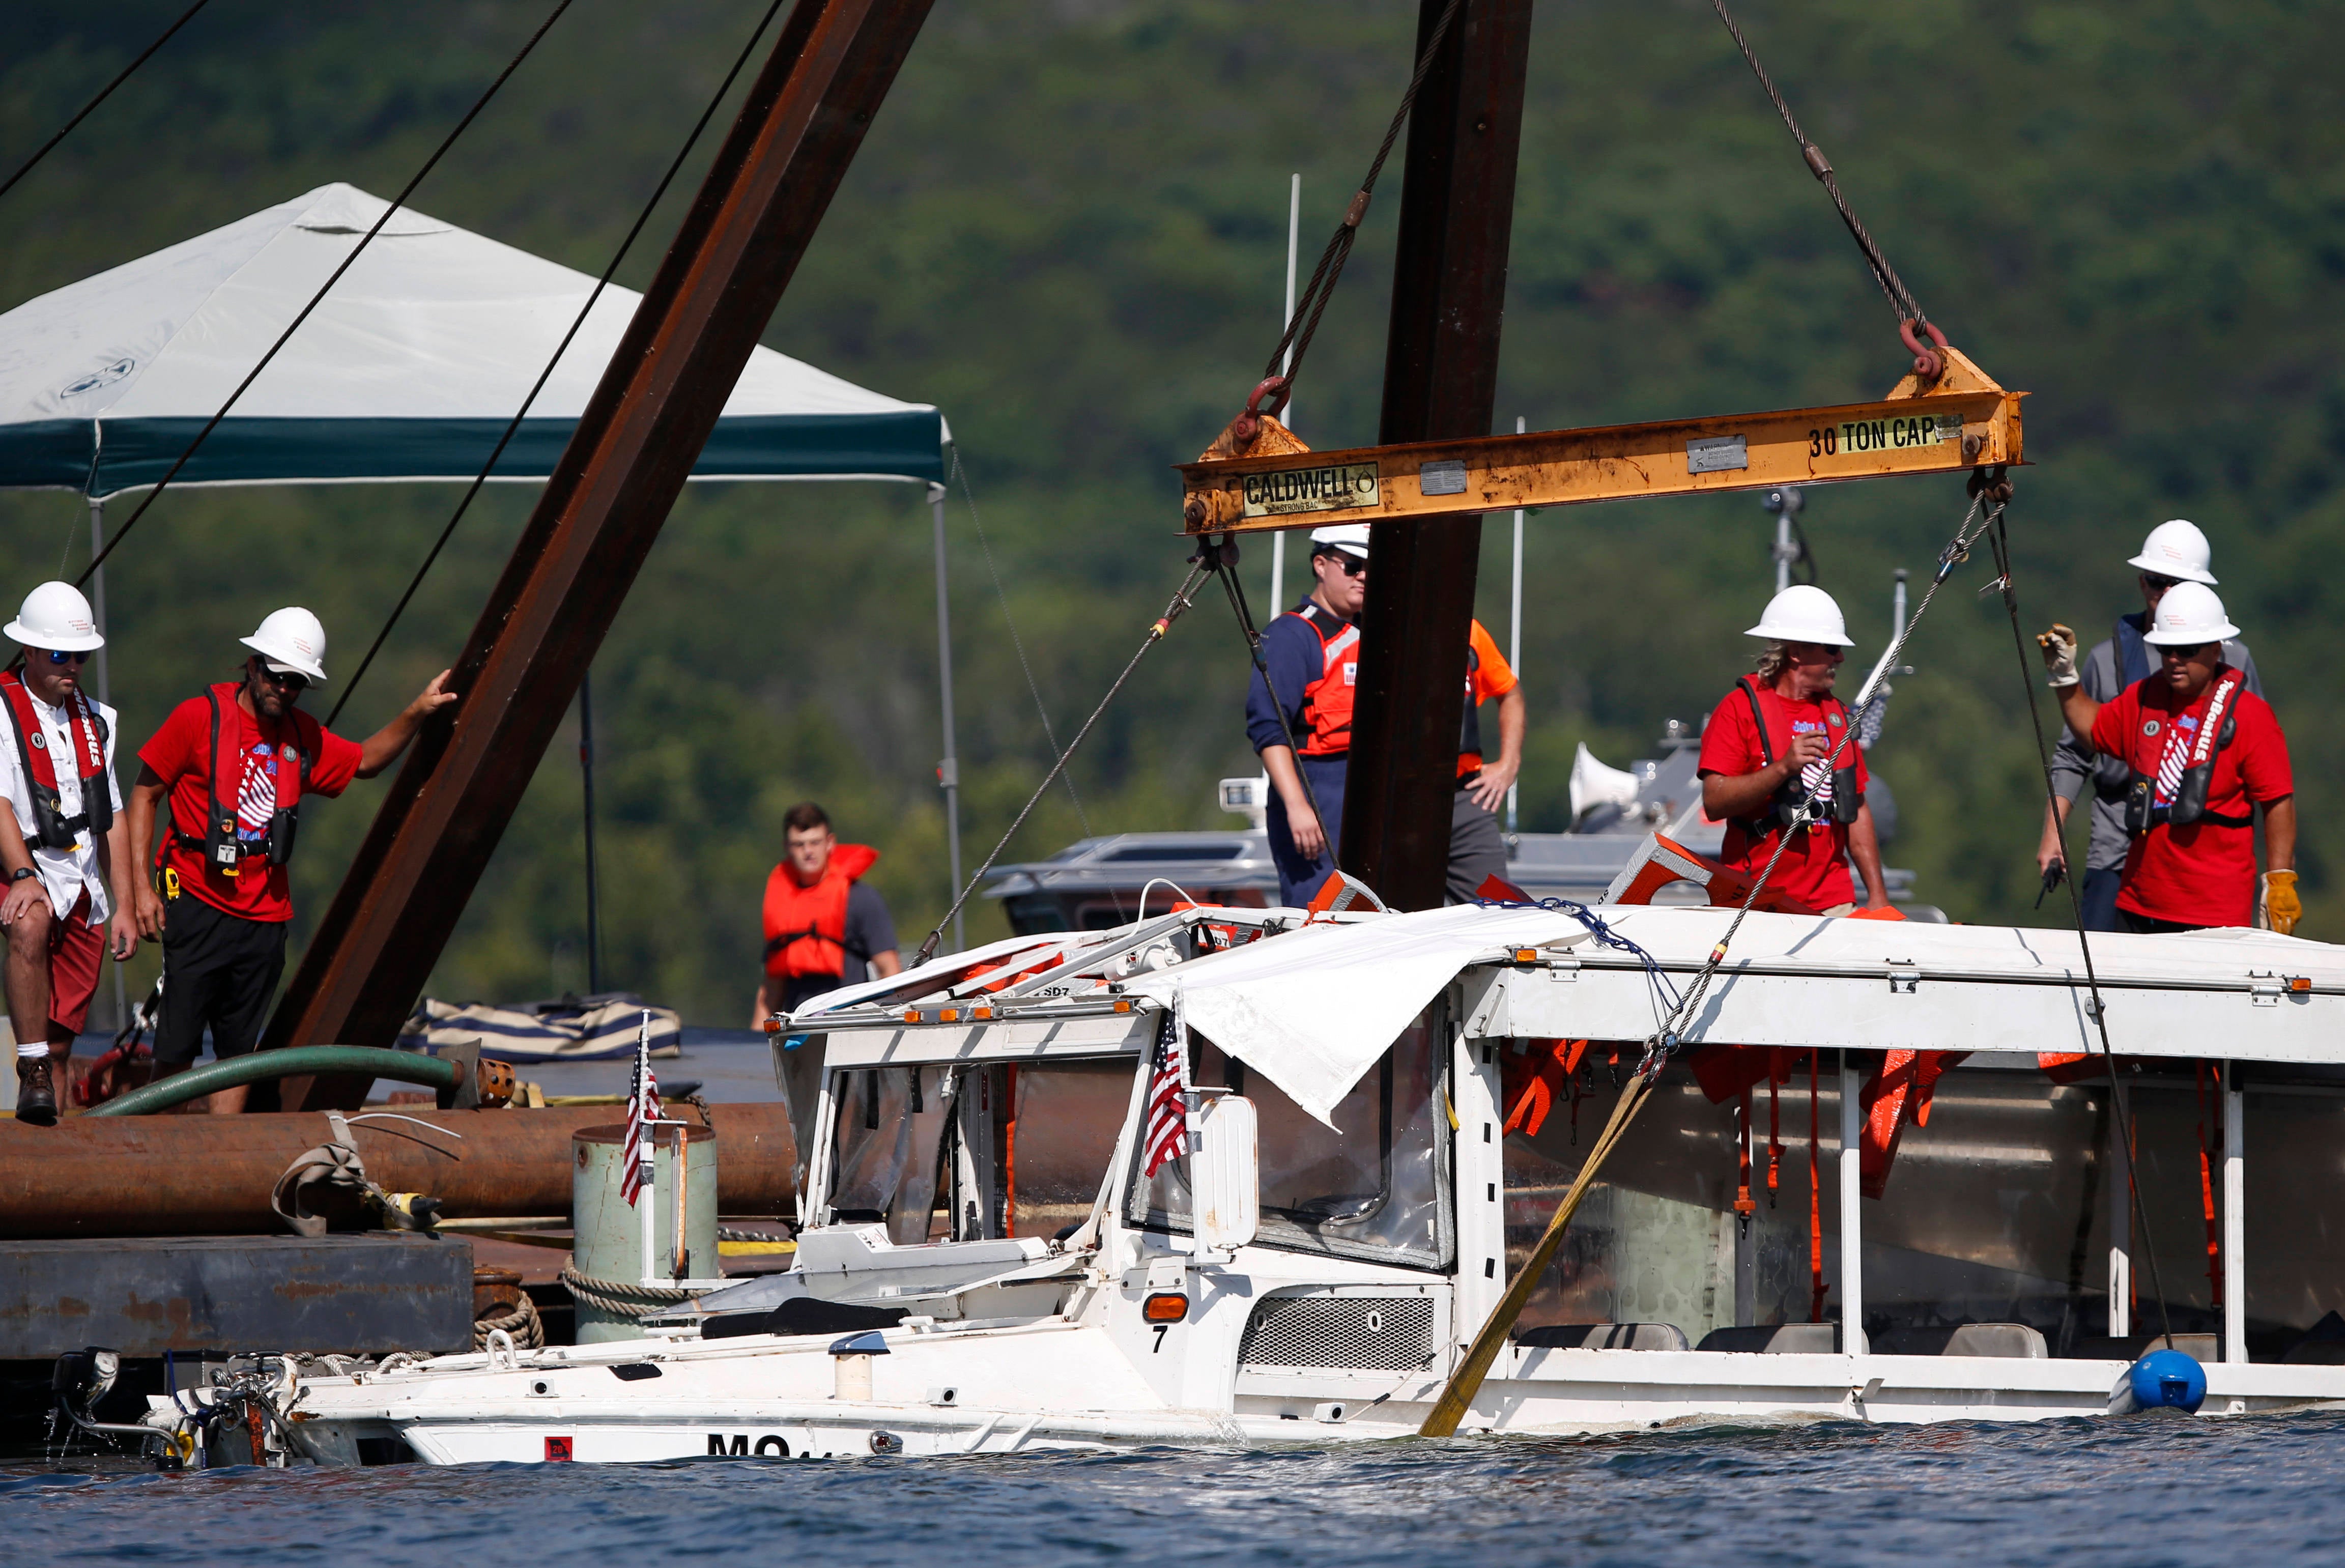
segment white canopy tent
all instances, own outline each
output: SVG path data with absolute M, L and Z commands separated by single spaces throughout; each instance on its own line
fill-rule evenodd
M 404 208 L 392 216 L 171 482 L 176 485 L 472 481 L 595 289 L 594 278 Z M 0 488 L 70 488 L 88 499 L 96 552 L 107 497 L 157 484 L 391 205 L 338 182 L 25 302 L 0 317 Z M 690 476 L 707 481 L 858 480 L 920 484 L 929 499 L 937 552 L 949 848 L 958 888 L 959 848 L 943 526 L 945 420 L 935 407 L 888 398 L 761 345 L 754 351 Z M 638 292 L 605 287 L 489 477 L 499 482 L 540 482 L 551 473 L 640 303 Z M 92 585 L 99 621 L 106 619 L 103 574 Z M 105 697 L 108 676 L 101 655 L 96 684 Z
M 594 290 L 594 278 L 413 211 L 398 212 L 180 472 L 175 484 L 472 480 Z M 95 500 L 157 482 L 389 205 L 346 184 L 334 184 L 38 298 L 0 316 L 0 486 L 72 487 Z M 887 398 L 761 346 L 741 375 L 692 477 L 706 480 L 872 479 L 940 484 L 946 428 L 936 408 Z M 605 290 L 491 477 L 528 482 L 549 474 L 642 298 L 616 286 Z

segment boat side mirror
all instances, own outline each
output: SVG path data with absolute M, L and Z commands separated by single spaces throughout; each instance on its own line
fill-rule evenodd
M 1197 1146 L 1191 1162 L 1195 1240 L 1200 1251 L 1228 1253 L 1254 1240 L 1259 1227 L 1259 1176 L 1256 1110 L 1252 1101 L 1238 1095 L 1216 1095 L 1206 1101 L 1199 1114 Z

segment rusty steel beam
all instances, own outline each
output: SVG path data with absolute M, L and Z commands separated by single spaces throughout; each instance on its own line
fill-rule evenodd
M 1532 8 L 1529 0 L 1467 0 L 1416 97 L 1408 131 L 1379 437 L 1382 446 L 1487 435 L 1493 412 Z M 1433 908 L 1442 902 L 1480 530 L 1478 514 L 1428 526 L 1380 524 L 1375 528 L 1341 841 L 1341 863 L 1396 908 Z M 1421 0 L 1418 51 L 1428 39 L 1447 0 Z
M 1193 534 L 1426 520 L 1509 509 L 1954 472 L 2023 463 L 2021 398 L 1995 385 L 1955 351 L 1948 350 L 1949 373 L 1924 393 L 1908 382 L 1878 402 L 1575 430 L 1499 435 L 1184 464 L 1184 528 Z
M 801 0 L 787 21 L 455 666 L 453 718 L 429 724 L 398 777 L 268 1030 L 269 1047 L 327 1042 L 389 1045 L 422 989 L 555 730 L 930 8 L 929 0 Z M 301 1108 L 359 1104 L 364 1079 L 286 1080 L 282 1103 Z
M 276 1235 L 287 1229 L 269 1202 L 274 1185 L 292 1160 L 334 1135 L 325 1117 L 315 1114 L 250 1114 L 242 1115 L 168 1115 L 116 1118 L 69 1116 L 50 1129 L 0 1119 L 0 1238 L 198 1235 Z M 369 1176 L 387 1190 L 425 1193 L 442 1198 L 448 1217 L 569 1215 L 574 1168 L 572 1138 L 578 1130 L 621 1122 L 624 1108 L 614 1105 L 448 1112 L 402 1105 L 396 1111 L 427 1124 L 358 1121 L 350 1128 Z M 710 1117 L 718 1134 L 719 1208 L 727 1215 L 777 1216 L 788 1211 L 796 1157 L 789 1116 L 777 1102 L 712 1105 Z

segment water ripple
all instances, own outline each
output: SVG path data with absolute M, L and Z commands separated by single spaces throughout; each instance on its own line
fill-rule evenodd
M 2259 1568 L 2336 1561 L 2345 1411 L 2216 1420 L 2168 1417 L 1893 1429 L 1847 1423 L 1668 1430 L 1596 1438 L 1383 1442 L 1331 1449 L 1176 1450 L 819 1463 L 700 1460 L 634 1467 L 504 1465 L 330 1471 L 244 1469 L 171 1476 L 128 1471 L 121 1461 L 0 1467 L 0 1527 L 25 1563 L 364 1563 L 367 1568 L 564 1568 L 567 1555 L 634 1550 L 648 1561 L 778 1557 L 807 1566 L 1013 1561 L 1022 1566 L 1213 1562 L 1216 1568 L 1352 1567 L 1470 1560 L 1476 1568 L 1553 1564 L 1760 1568 L 1827 1562 L 2190 1565 L 2252 1562 Z

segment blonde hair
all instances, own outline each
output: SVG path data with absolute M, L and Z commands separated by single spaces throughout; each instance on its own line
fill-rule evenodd
M 1781 675 L 1790 663 L 1787 644 L 1782 640 L 1770 640 L 1765 643 L 1755 667 L 1755 672 L 1762 683 L 1771 682 Z

